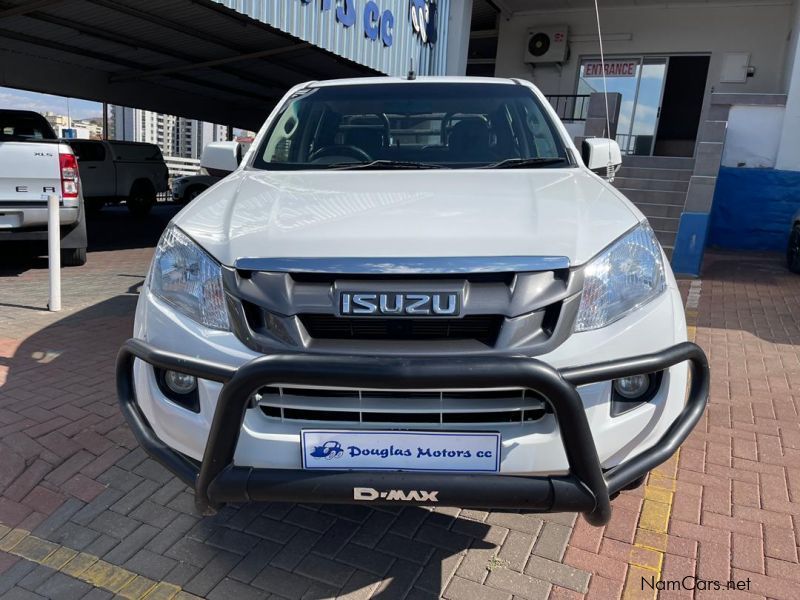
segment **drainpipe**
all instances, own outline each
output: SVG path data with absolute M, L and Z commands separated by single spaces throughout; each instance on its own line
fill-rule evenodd
M 800 3 L 795 3 L 793 30 L 787 61 L 791 68 L 787 70 L 787 101 L 775 168 L 781 170 L 791 170 L 796 171 L 800 170 L 800 145 L 797 141 L 800 137 Z

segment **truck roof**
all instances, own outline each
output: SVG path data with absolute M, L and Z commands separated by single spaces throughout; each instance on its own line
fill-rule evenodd
M 116 145 L 139 146 L 150 146 L 157 147 L 159 145 L 147 142 L 138 142 L 125 140 L 101 139 L 68 138 L 64 140 L 70 144 L 74 143 L 89 144 L 100 144 L 107 143 Z
M 38 117 L 45 118 L 41 114 L 35 111 L 20 109 L 0 109 L 0 113 L 7 114 L 30 115 L 34 115 Z
M 353 85 L 394 84 L 414 84 L 437 83 L 470 84 L 495 84 L 520 85 L 516 80 L 505 78 L 483 77 L 453 76 L 419 76 L 411 80 L 404 77 L 398 77 L 380 76 L 378 77 L 371 77 L 338 79 L 310 82 L 308 87 L 333 87 Z

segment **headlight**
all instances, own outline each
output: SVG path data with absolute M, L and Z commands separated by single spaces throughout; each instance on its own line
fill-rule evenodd
M 629 312 L 652 300 L 664 291 L 666 282 L 660 247 L 651 228 L 647 223 L 643 223 L 619 239 L 588 263 L 585 269 L 585 278 L 581 300 L 575 327 L 576 332 L 591 330 L 603 327 L 619 319 Z
M 152 293 L 184 314 L 206 327 L 225 330 L 229 329 L 229 324 L 224 295 L 220 265 L 177 227 L 170 226 L 163 234 L 157 246 L 149 278 L 149 286 Z

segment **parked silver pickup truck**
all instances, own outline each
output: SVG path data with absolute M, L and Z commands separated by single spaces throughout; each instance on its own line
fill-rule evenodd
M 47 241 L 47 197 L 53 194 L 59 195 L 61 232 L 62 264 L 69 266 L 83 265 L 86 261 L 87 238 L 81 187 L 76 158 L 70 146 L 58 139 L 48 122 L 40 114 L 30 111 L 0 110 L 0 241 Z
M 159 147 L 153 144 L 121 141 L 89 140 L 69 140 L 70 144 L 78 158 L 85 201 L 89 211 L 98 211 L 106 204 L 116 204 L 125 201 L 129 211 L 135 215 L 146 215 L 155 203 L 157 194 L 168 190 L 168 170 Z

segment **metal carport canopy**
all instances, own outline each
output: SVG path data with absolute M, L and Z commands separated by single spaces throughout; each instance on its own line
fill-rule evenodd
M 211 0 L 0 0 L 0 85 L 139 108 L 257 130 L 272 107 L 288 88 L 303 81 L 376 74 L 373 70 L 298 39 Z

